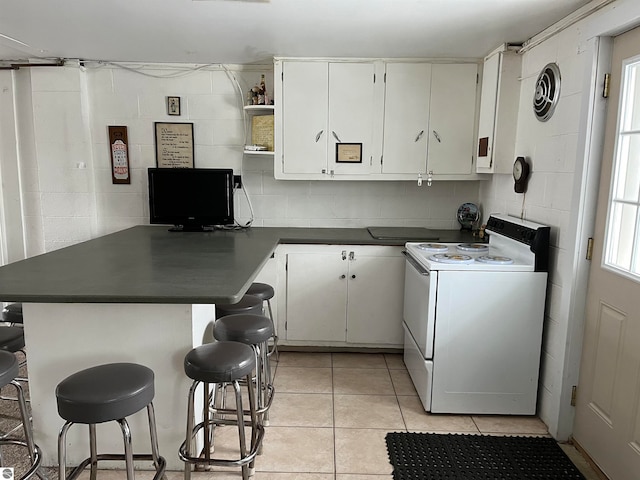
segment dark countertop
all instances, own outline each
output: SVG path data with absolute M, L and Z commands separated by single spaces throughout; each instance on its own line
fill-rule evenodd
M 279 243 L 293 244 L 404 245 L 405 240 L 375 240 L 365 228 L 277 228 L 255 227 L 245 230 L 218 230 L 211 232 L 168 232 L 168 226 L 145 226 L 134 227 L 68 247 L 0 267 L 0 301 L 43 303 L 165 303 L 186 304 L 235 303 L 241 298 Z M 439 242 L 456 242 L 473 241 L 471 234 L 453 230 L 433 230 L 438 233 Z

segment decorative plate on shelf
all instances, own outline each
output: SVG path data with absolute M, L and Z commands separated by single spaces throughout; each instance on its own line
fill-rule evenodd
M 461 226 L 461 230 L 472 230 L 474 224 L 479 220 L 480 216 L 480 212 L 478 206 L 472 203 L 464 203 L 458 208 L 457 215 L 457 219 Z

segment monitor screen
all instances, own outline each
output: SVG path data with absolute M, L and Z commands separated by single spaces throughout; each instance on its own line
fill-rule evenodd
M 171 224 L 182 230 L 204 230 L 208 227 L 220 225 L 229 225 L 234 223 L 233 193 L 233 169 L 177 168 L 149 168 L 148 173 L 150 217 L 150 224 Z

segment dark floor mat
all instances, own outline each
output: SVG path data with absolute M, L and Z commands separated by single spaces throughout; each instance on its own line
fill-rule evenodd
M 551 480 L 569 479 L 584 480 L 583 476 L 558 445 L 554 439 L 545 437 L 515 437 L 452 434 L 408 433 L 387 433 L 386 440 L 390 461 L 393 467 L 393 479 L 398 480 Z

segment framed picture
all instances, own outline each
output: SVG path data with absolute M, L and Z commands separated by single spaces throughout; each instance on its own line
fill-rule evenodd
M 131 184 L 128 154 L 128 149 L 127 126 L 108 126 L 108 133 L 109 137 L 112 172 L 112 184 Z
M 362 163 L 362 143 L 336 143 L 336 163 Z
M 180 97 L 172 96 L 168 96 L 167 99 L 167 114 L 169 115 L 176 116 L 180 116 L 181 114 L 180 103 Z
M 194 168 L 194 154 L 193 123 L 175 123 L 155 122 L 156 162 L 158 168 Z

